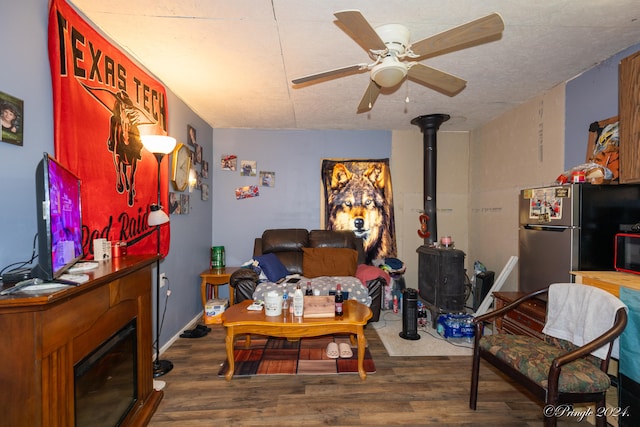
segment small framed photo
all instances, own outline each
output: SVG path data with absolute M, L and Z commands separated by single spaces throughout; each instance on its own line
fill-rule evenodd
M 197 144 L 196 143 L 194 147 L 195 149 L 195 164 L 203 163 L 202 162 L 203 150 L 201 145 Z
M 177 215 L 181 214 L 181 203 L 179 198 L 179 194 L 178 194 L 174 192 L 169 192 L 169 211 L 170 215 Z
M 192 125 L 187 125 L 187 130 L 188 136 L 187 140 L 189 145 L 193 147 L 196 143 L 197 142 L 196 133 L 196 129 L 191 126 Z
M 238 200 L 257 197 L 259 196 L 259 190 L 258 186 L 255 185 L 252 185 L 248 186 L 240 187 L 236 188 L 235 193 L 236 199 Z
M 256 176 L 257 172 L 257 161 L 243 160 L 241 162 L 241 168 L 240 172 L 241 176 Z
M 237 156 L 233 154 L 226 154 L 221 157 L 221 161 L 220 163 L 222 170 L 229 171 L 235 171 L 237 167 Z
M 209 199 L 209 185 L 203 183 L 201 187 L 201 199 L 205 201 Z
M 191 167 L 194 168 L 194 166 L 198 164 L 198 144 L 195 144 L 194 149 L 195 150 L 191 152 Z M 200 155 L 202 156 L 202 152 L 199 153 L 201 153 Z
M 16 145 L 23 146 L 24 113 L 24 103 L 23 101 L 8 94 L 0 92 L 0 119 L 2 126 L 1 141 Z
M 180 211 L 181 209 L 181 214 L 187 214 L 189 213 L 190 205 L 190 198 L 189 194 L 182 194 L 180 195 L 181 201 L 180 199 L 181 204 Z
M 260 171 L 260 175 L 259 177 L 261 186 L 266 187 L 275 187 L 275 172 L 267 171 Z
M 202 161 L 202 165 L 201 174 L 202 178 L 208 178 L 209 174 L 209 162 L 204 160 Z

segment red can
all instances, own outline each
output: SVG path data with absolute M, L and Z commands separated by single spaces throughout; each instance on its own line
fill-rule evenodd
M 112 258 L 117 258 L 122 256 L 126 256 L 127 252 L 127 242 L 117 241 L 112 243 Z

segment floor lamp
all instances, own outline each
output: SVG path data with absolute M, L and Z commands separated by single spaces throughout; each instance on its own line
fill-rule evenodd
M 167 360 L 160 360 L 160 257 L 161 253 L 160 244 L 160 226 L 169 222 L 169 216 L 162 210 L 161 201 L 161 166 L 162 160 L 166 154 L 172 152 L 176 144 L 176 140 L 172 137 L 160 135 L 143 135 L 141 138 L 144 146 L 147 150 L 153 153 L 157 160 L 157 204 L 150 205 L 150 212 L 148 218 L 148 226 L 156 228 L 157 238 L 157 252 L 158 258 L 156 262 L 156 356 L 153 366 L 153 378 L 165 375 L 173 369 L 173 363 Z

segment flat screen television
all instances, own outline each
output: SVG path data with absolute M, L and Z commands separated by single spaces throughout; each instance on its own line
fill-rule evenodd
M 43 158 L 36 168 L 37 228 L 38 261 L 31 271 L 32 277 L 50 281 L 56 279 L 83 256 L 82 235 L 81 195 L 81 181 L 78 177 L 45 152 Z

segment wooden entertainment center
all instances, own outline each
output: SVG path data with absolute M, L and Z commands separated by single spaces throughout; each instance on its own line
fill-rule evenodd
M 20 292 L 0 297 L 0 368 L 2 412 L 2 425 L 21 426 L 56 426 L 65 427 L 75 425 L 74 406 L 74 366 L 128 323 L 135 319 L 136 331 L 137 394 L 135 403 L 124 419 L 122 426 L 139 426 L 148 424 L 164 393 L 153 389 L 152 308 L 152 281 L 151 268 L 157 259 L 156 255 L 123 257 L 101 262 L 98 268 L 88 272 L 91 280 L 81 285 L 60 290 L 28 294 Z

